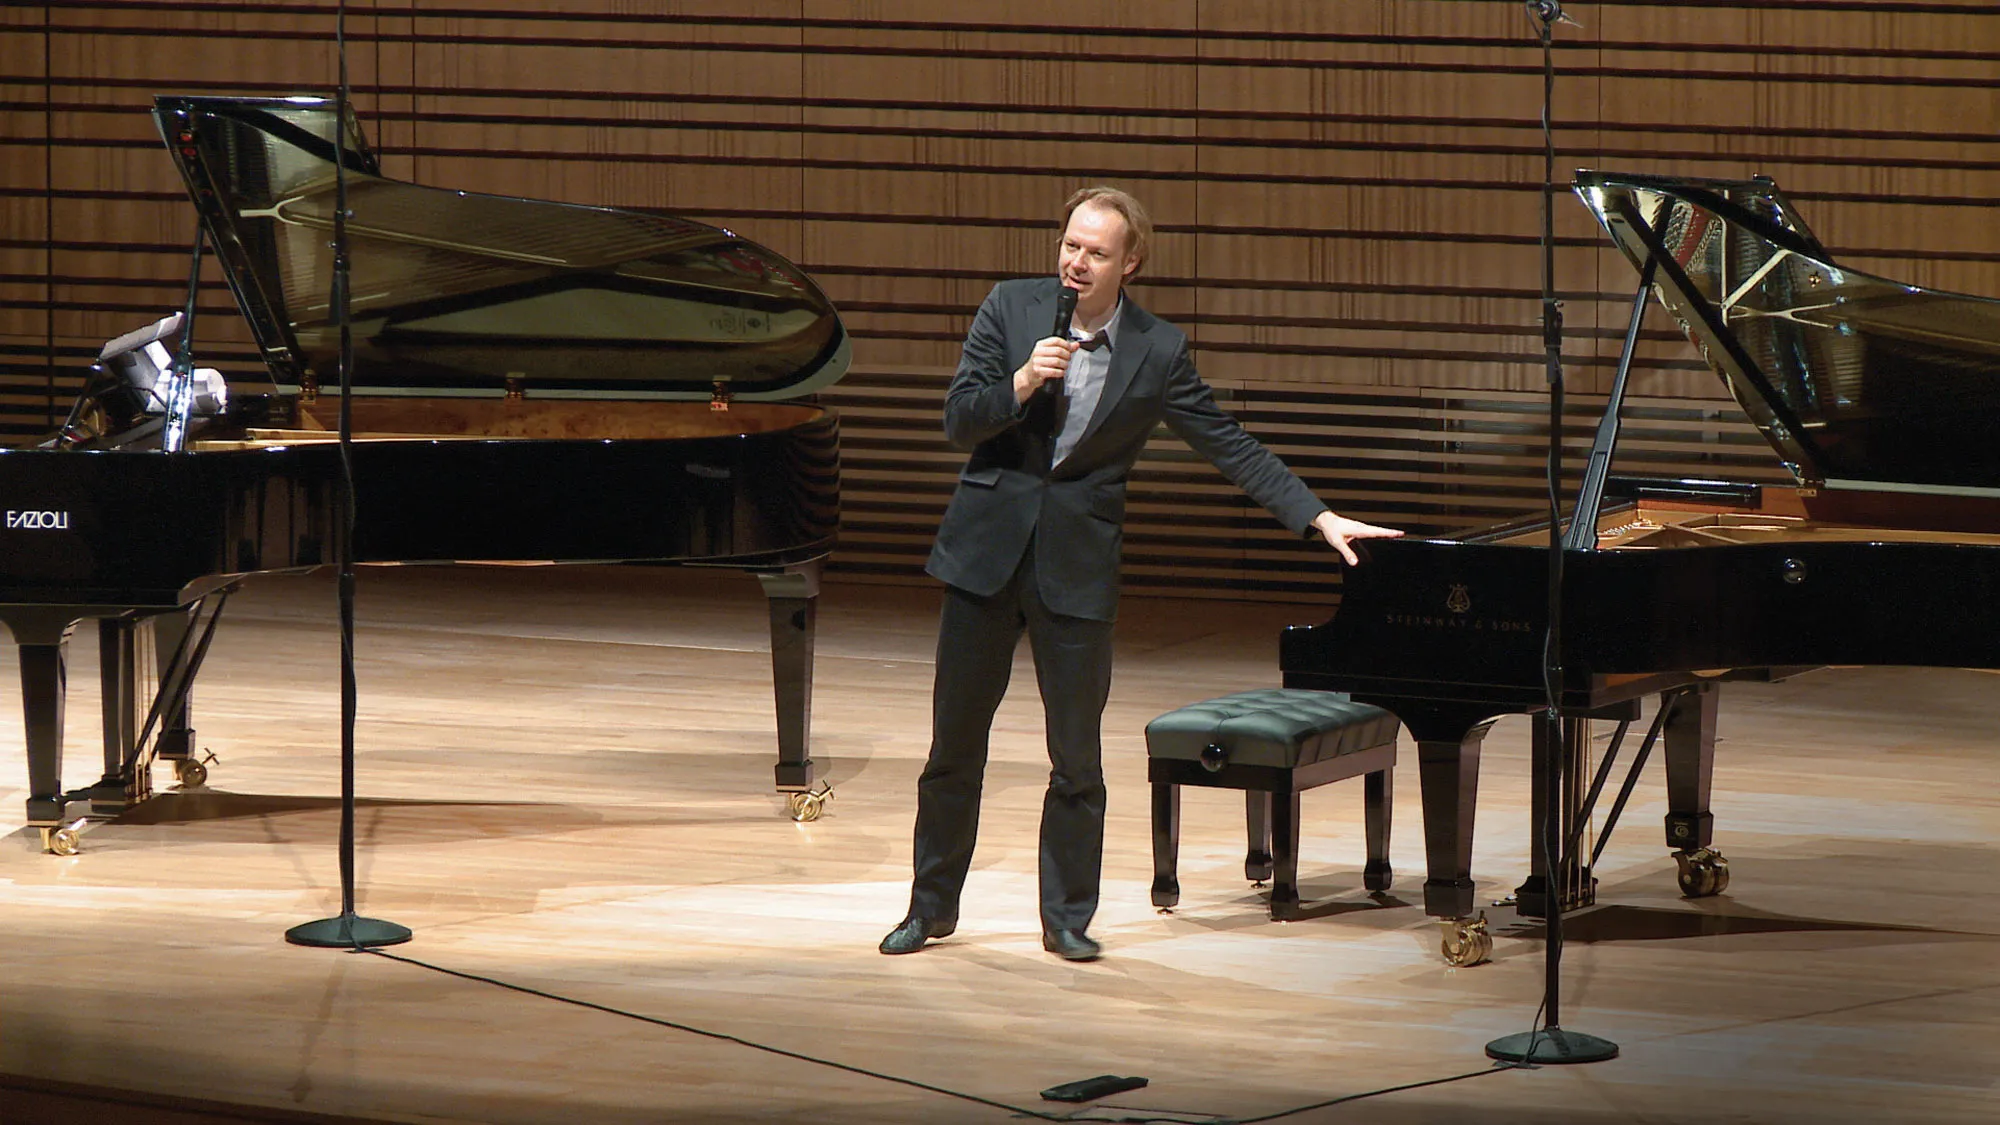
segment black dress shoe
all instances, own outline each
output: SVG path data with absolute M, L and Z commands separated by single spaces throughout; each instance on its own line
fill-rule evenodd
M 955 919 L 929 919 L 914 915 L 907 918 L 886 936 L 878 946 L 882 954 L 905 954 L 915 952 L 923 948 L 927 939 L 946 937 L 955 931 Z
M 1089 961 L 1098 959 L 1102 947 L 1079 930 L 1060 929 L 1044 932 L 1043 943 L 1045 949 L 1069 961 Z

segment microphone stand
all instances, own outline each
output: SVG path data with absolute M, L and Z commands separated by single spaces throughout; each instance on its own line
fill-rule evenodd
M 1545 176 L 1542 197 L 1542 289 L 1543 337 L 1550 404 L 1547 473 L 1550 519 L 1548 617 L 1544 656 L 1545 707 L 1542 714 L 1546 766 L 1542 824 L 1535 825 L 1536 845 L 1542 852 L 1546 877 L 1544 995 L 1541 1025 L 1532 1031 L 1505 1036 L 1487 1043 L 1485 1053 L 1496 1060 L 1528 1064 L 1560 1064 L 1602 1061 L 1617 1057 L 1619 1046 L 1608 1040 L 1560 1027 L 1563 891 L 1558 887 L 1564 762 L 1561 644 L 1563 569 L 1563 532 L 1560 497 L 1564 380 L 1561 355 L 1562 312 L 1554 293 L 1554 148 L 1552 124 L 1554 77 L 1552 50 L 1553 28 L 1557 22 L 1576 23 L 1563 14 L 1559 0 L 1526 0 L 1526 11 L 1537 32 L 1544 62 L 1544 92 L 1541 122 L 1544 142 Z
M 346 1 L 340 0 L 335 13 L 339 84 L 336 100 L 335 163 L 335 212 L 333 222 L 333 272 L 328 317 L 339 329 L 338 383 L 341 395 L 338 420 L 340 462 L 339 499 L 341 530 L 336 558 L 339 569 L 339 610 L 341 633 L 341 764 L 342 796 L 339 850 L 343 910 L 337 916 L 297 925 L 285 931 L 288 943 L 317 947 L 361 949 L 409 942 L 413 931 L 396 923 L 358 916 L 355 911 L 355 727 L 357 695 L 353 661 L 355 573 L 353 556 L 356 521 L 355 487 L 351 455 L 352 424 L 351 419 L 353 350 L 349 298 L 349 250 L 347 233 L 346 138 L 350 99 L 345 34 Z

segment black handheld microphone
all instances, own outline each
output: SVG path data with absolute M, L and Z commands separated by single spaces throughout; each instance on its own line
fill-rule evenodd
M 1077 304 L 1078 290 L 1067 285 L 1062 285 L 1059 289 L 1054 325 L 1050 335 L 1065 340 L 1070 339 L 1070 328 Z
M 1078 298 L 1078 290 L 1065 284 L 1059 287 L 1054 323 L 1050 336 L 1067 341 L 1072 339 L 1070 329 Z M 1067 386 L 1058 391 L 1052 388 L 1049 383 L 1044 383 L 1039 390 L 1045 390 L 1052 394 L 1067 394 Z

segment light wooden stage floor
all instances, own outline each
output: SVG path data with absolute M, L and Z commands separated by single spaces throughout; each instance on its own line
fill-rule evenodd
M 1989 1122 L 2000 1118 L 2000 768 L 1994 676 L 1958 671 L 1827 670 L 1785 684 L 1725 689 L 1714 804 L 1734 883 L 1721 899 L 1682 901 L 1657 827 L 1664 811 L 1657 761 L 1600 866 L 1601 907 L 1571 920 L 1563 1023 L 1620 1043 L 1620 1059 L 1587 1067 L 1488 1072 L 1482 1044 L 1531 1025 L 1541 991 L 1542 944 L 1503 932 L 1491 965 L 1448 969 L 1417 903 L 1423 867 L 1413 751 L 1406 743 L 1395 811 L 1396 890 L 1380 905 L 1360 891 L 1360 792 L 1351 782 L 1306 795 L 1303 891 L 1324 906 L 1311 920 L 1273 925 L 1241 874 L 1241 797 L 1188 792 L 1179 910 L 1152 910 L 1142 727 L 1157 712 L 1214 693 L 1275 683 L 1275 629 L 1325 609 L 1127 599 L 1106 738 L 1111 803 L 1100 963 L 1071 966 L 1040 951 L 1034 905 L 1034 825 L 1046 764 L 1026 657 L 997 727 L 984 830 L 959 935 L 913 957 L 874 952 L 905 906 L 914 782 L 925 751 L 935 591 L 831 582 L 821 601 L 813 739 L 837 793 L 819 823 L 791 824 L 770 789 L 773 735 L 762 596 L 742 574 L 639 570 L 406 570 L 363 573 L 358 646 L 361 910 L 417 931 L 396 959 L 287 946 L 286 927 L 337 911 L 337 644 L 332 583 L 321 577 L 259 579 L 230 608 L 196 697 L 199 743 L 218 754 L 207 791 L 176 792 L 87 834 L 82 856 L 50 858 L 20 822 L 25 775 L 11 645 L 1 667 L 0 886 L 0 1116 L 0 1120 L 197 1121 L 1005 1123 L 1018 1113 L 863 1074 L 870 1070 L 1019 1107 L 1094 1120 L 1240 1121 L 1399 1084 L 1476 1076 L 1282 1118 L 1300 1122 Z M 1477 862 L 1483 900 L 1503 897 L 1524 872 L 1527 721 L 1496 726 L 1484 759 Z M 87 636 L 72 657 L 68 785 L 96 776 L 95 644 Z M 1147 1075 L 1152 1086 L 1079 1110 L 1037 1100 L 1040 1087 L 1102 1073 Z M 494 978 L 683 1028 L 511 990 L 437 970 Z

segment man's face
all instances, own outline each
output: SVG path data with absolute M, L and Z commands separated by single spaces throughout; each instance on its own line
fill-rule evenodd
M 1135 271 L 1139 263 L 1129 258 L 1127 251 L 1127 225 L 1123 216 L 1115 210 L 1087 203 L 1078 207 L 1072 213 L 1061 240 L 1059 254 L 1059 276 L 1065 283 L 1078 290 L 1078 303 L 1081 310 L 1106 311 L 1115 302 L 1123 281 Z

